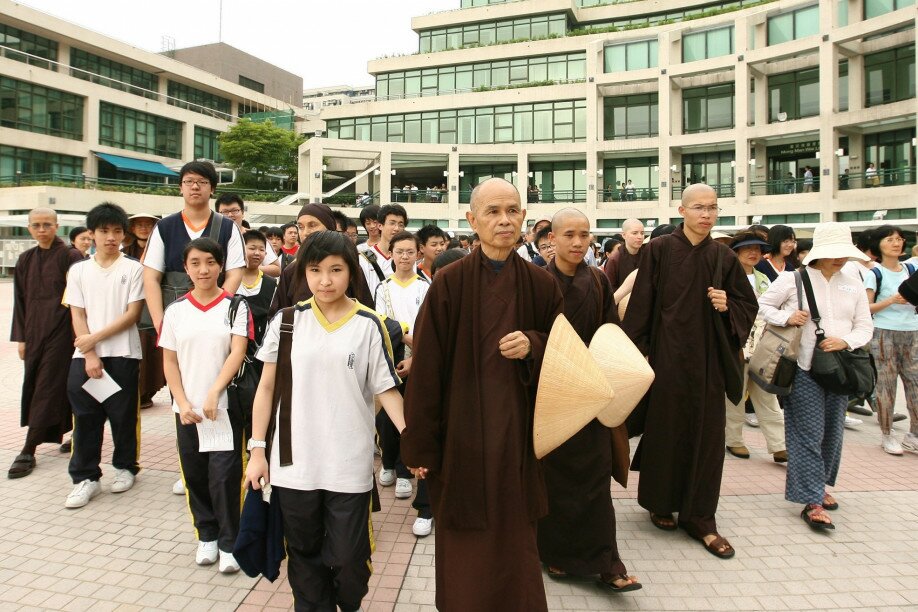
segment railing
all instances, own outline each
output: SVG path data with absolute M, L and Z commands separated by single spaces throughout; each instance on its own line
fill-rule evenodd
M 447 201 L 447 191 L 440 189 L 419 189 L 415 190 L 405 190 L 393 189 L 391 192 L 391 203 L 443 203 Z
M 735 197 L 735 185 L 731 183 L 725 184 L 713 184 L 707 185 L 715 190 L 717 197 Z M 688 186 L 674 185 L 671 190 L 671 196 L 673 200 L 681 199 L 683 190 Z
M 648 201 L 655 201 L 659 200 L 659 188 L 653 188 L 635 187 L 633 188 L 626 187 L 621 189 L 607 189 L 603 192 L 601 201 L 606 202 Z
M 842 175 L 838 178 L 840 190 L 885 187 L 916 183 L 916 166 L 909 166 L 894 169 L 877 171 L 875 176 L 868 177 L 865 173 Z
M 380 204 L 379 193 L 377 192 L 372 194 L 340 193 L 334 195 L 323 199 L 323 203 L 329 206 L 346 207 L 353 207 L 362 208 L 374 204 Z
M 57 173 L 39 173 L 37 174 L 19 174 L 12 176 L 0 176 L 0 187 L 55 186 L 133 193 L 140 193 L 150 195 L 181 196 L 178 184 L 152 181 L 136 181 L 117 179 L 88 177 L 80 175 Z M 288 190 L 237 188 L 230 184 L 217 184 L 215 193 L 233 192 L 242 196 L 247 200 L 258 201 L 275 201 L 294 192 Z
M 763 181 L 752 181 L 749 183 L 750 195 L 754 196 L 767 195 L 788 195 L 801 193 L 818 192 L 820 189 L 820 178 L 814 175 L 812 183 L 808 185 L 803 178 L 769 180 Z

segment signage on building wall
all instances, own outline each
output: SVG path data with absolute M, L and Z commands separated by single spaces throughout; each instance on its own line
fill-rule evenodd
M 803 141 L 805 142 L 790 143 L 767 148 L 767 153 L 769 157 L 792 155 L 803 153 L 816 153 L 819 149 L 819 141 Z

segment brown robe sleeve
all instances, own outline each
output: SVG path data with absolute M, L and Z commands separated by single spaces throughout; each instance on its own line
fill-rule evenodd
M 622 249 L 625 249 L 624 244 L 608 258 L 603 268 L 603 271 L 613 290 L 617 289 L 617 275 Z
M 650 242 L 641 249 L 637 275 L 635 280 L 622 326 L 623 329 L 642 354 L 648 355 L 650 350 L 650 338 L 653 319 L 653 305 L 656 279 L 659 272 L 657 268 L 660 250 L 664 240 L 670 240 L 670 237 L 663 236 Z
M 548 331 L 530 330 L 522 330 L 529 340 L 531 345 L 530 355 L 521 362 L 525 366 L 520 369 L 520 379 L 523 384 L 529 386 L 537 385 L 549 333 L 552 325 L 556 317 L 563 312 L 563 298 L 560 287 L 554 277 L 545 272 L 545 276 L 551 280 L 550 284 L 545 284 L 546 290 L 538 292 L 545 295 L 537 295 L 535 303 L 536 311 L 536 322 Z
M 35 254 L 32 250 L 22 254 L 18 259 L 14 269 L 13 286 L 14 284 L 14 298 L 12 324 L 10 340 L 13 342 L 25 342 L 25 311 L 26 307 L 25 298 L 28 290 L 27 285 L 28 276 L 27 271 L 29 258 Z

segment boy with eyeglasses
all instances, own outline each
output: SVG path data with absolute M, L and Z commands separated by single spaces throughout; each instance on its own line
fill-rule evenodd
M 408 214 L 403 206 L 395 204 L 382 206 L 379 211 L 377 219 L 380 230 L 380 239 L 376 244 L 360 252 L 359 262 L 367 281 L 371 296 L 376 294 L 376 287 L 394 272 L 393 263 L 390 256 L 390 246 L 393 236 L 404 230 L 408 222 Z
M 36 465 L 35 452 L 38 445 L 44 443 L 61 443 L 64 434 L 72 429 L 71 409 L 66 396 L 66 377 L 60 374 L 68 370 L 74 341 L 69 310 L 62 303 L 69 267 L 82 259 L 82 253 L 71 249 L 56 234 L 59 226 L 56 212 L 49 208 L 36 208 L 29 212 L 27 229 L 38 245 L 20 254 L 14 269 L 14 291 L 13 320 L 10 340 L 18 343 L 18 355 L 25 365 L 21 396 L 21 426 L 28 427 L 24 446 L 9 468 L 8 478 L 28 477 Z
M 233 221 L 244 235 L 248 229 L 243 225 L 245 222 L 245 205 L 243 199 L 237 193 L 223 193 L 215 200 L 215 210 L 219 213 Z M 277 279 L 281 272 L 281 268 L 278 255 L 271 249 L 267 249 L 260 270 L 265 274 Z

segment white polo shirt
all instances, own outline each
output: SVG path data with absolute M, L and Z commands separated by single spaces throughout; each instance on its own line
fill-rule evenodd
M 63 302 L 67 305 L 85 310 L 89 332 L 94 333 L 106 327 L 125 313 L 130 303 L 144 300 L 143 281 L 143 264 L 121 253 L 111 265 L 105 268 L 99 265 L 95 254 L 72 265 L 68 272 L 66 289 Z M 126 329 L 103 340 L 95 345 L 94 351 L 98 357 L 122 357 L 141 360 L 142 356 L 139 334 L 135 324 Z M 76 348 L 72 358 L 83 358 L 83 354 Z
M 220 372 L 231 351 L 231 337 L 235 335 L 254 340 L 254 327 L 246 303 L 242 299 L 232 326 L 229 320 L 229 310 L 232 296 L 225 291 L 208 304 L 200 304 L 190 292 L 167 307 L 164 314 L 158 344 L 162 348 L 176 352 L 184 391 L 191 405 L 197 409 L 203 408 L 208 391 Z M 218 399 L 218 409 L 226 410 L 228 406 L 227 395 L 225 389 Z M 173 401 L 173 412 L 179 412 L 178 405 Z
M 394 319 L 408 328 L 408 334 L 413 334 L 414 327 L 416 318 L 430 285 L 427 281 L 416 274 L 404 283 L 392 275 L 379 285 L 376 291 L 375 304 L 376 310 Z
M 280 467 L 278 431 L 270 432 L 273 437 L 270 470 L 271 484 L 301 490 L 325 490 L 346 493 L 364 493 L 372 488 L 375 433 L 375 412 L 373 396 L 398 386 L 401 382 L 394 368 L 390 338 L 379 314 L 355 301 L 351 311 L 336 323 L 329 323 L 315 303 L 314 297 L 295 307 L 291 357 L 292 380 L 291 407 L 292 465 Z M 256 357 L 266 363 L 277 363 L 280 334 L 281 312 L 268 325 L 263 344 Z

